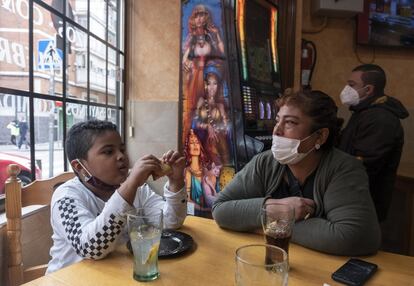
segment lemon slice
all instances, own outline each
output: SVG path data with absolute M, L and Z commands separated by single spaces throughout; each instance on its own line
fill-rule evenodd
M 155 244 L 152 246 L 147 259 L 146 262 L 146 264 L 149 263 L 155 259 L 158 255 L 159 243 L 157 244 Z

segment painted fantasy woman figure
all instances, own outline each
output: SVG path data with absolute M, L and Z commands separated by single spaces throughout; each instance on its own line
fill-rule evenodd
M 188 197 L 188 202 L 189 214 L 211 218 L 211 205 L 209 207 L 205 198 L 203 187 L 203 179 L 207 172 L 208 161 L 203 148 L 199 139 L 192 129 L 188 133 L 185 144 L 184 154 L 186 158 L 187 165 L 185 169 L 185 185 Z
M 192 127 L 200 138 L 201 142 L 206 149 L 209 160 L 213 162 L 217 165 L 230 165 L 232 156 L 231 155 L 230 140 L 231 126 L 228 116 L 227 108 L 224 101 L 222 75 L 217 65 L 211 64 L 204 69 L 204 92 L 203 96 L 199 98 L 196 109 L 196 113 L 193 119 Z

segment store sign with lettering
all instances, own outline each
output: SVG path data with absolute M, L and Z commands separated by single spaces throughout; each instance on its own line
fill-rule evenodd
M 27 20 L 29 19 L 29 1 L 27 0 L 2 0 L 2 3 L 1 8 L 5 10 L 16 15 L 20 16 L 22 19 Z M 44 19 L 43 15 L 41 11 L 37 5 L 33 5 L 33 21 L 34 25 L 38 25 L 42 26 L 44 21 Z

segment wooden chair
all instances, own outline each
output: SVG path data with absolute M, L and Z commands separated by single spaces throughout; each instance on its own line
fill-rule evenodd
M 15 164 L 8 165 L 8 173 L 9 177 L 5 184 L 5 190 L 6 198 L 5 202 L 6 210 L 7 227 L 8 271 L 8 285 L 13 286 L 22 284 L 44 275 L 47 267 L 47 264 L 26 268 L 23 264 L 22 241 L 22 233 L 30 239 L 33 238 L 32 234 L 26 232 L 33 227 L 26 227 L 22 232 L 22 224 L 26 218 L 26 216 L 22 218 L 22 208 L 33 205 L 42 205 L 45 212 L 47 212 L 47 222 L 49 222 L 50 216 L 49 208 L 53 192 L 60 184 L 74 177 L 74 172 L 66 172 L 52 178 L 44 180 L 36 180 L 22 188 L 20 179 L 16 177 L 20 172 L 20 167 Z M 40 241 L 41 244 L 50 242 L 47 241 Z M 50 240 L 50 233 L 45 237 Z M 36 225 L 32 229 L 36 229 L 40 226 Z M 47 261 L 43 261 L 45 264 Z

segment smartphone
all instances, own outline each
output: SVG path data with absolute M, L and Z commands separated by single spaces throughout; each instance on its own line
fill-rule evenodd
M 356 286 L 363 285 L 376 271 L 378 267 L 376 264 L 361 260 L 362 259 L 351 258 L 343 265 L 332 274 L 332 279 L 338 282 L 343 283 L 347 285 Z

